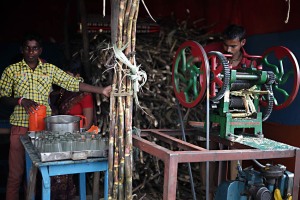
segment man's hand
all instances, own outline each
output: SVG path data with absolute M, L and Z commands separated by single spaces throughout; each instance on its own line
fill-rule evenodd
M 111 86 L 103 87 L 95 86 L 80 82 L 79 85 L 79 91 L 86 92 L 94 93 L 98 94 L 102 94 L 106 96 L 107 97 L 111 96 L 110 95 L 111 90 L 112 90 Z
M 25 111 L 29 114 L 35 112 L 33 111 L 37 110 L 37 108 L 39 105 L 38 103 L 34 101 L 29 99 L 23 98 L 20 105 L 23 107 L 24 107 Z
M 111 86 L 106 86 L 108 87 L 104 87 L 102 90 L 102 94 L 107 97 L 109 97 L 111 92 L 112 88 Z

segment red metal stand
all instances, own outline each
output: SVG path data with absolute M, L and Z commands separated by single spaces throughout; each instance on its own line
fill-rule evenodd
M 183 141 L 172 136 L 181 136 L 181 130 L 159 129 L 146 129 L 142 131 L 141 138 L 133 134 L 133 145 L 143 151 L 155 156 L 163 161 L 165 166 L 164 171 L 164 181 L 163 200 L 176 200 L 177 171 L 179 162 L 180 163 L 216 161 L 246 160 L 259 159 L 289 158 L 295 158 L 295 163 L 294 172 L 293 199 L 298 199 L 298 194 L 300 178 L 300 149 L 296 147 L 272 150 L 263 150 L 259 148 L 255 148 L 242 144 L 223 139 L 218 136 L 211 135 L 211 141 L 218 142 L 230 147 L 231 150 L 209 150 Z M 147 140 L 145 136 L 151 136 L 156 138 L 159 140 L 177 147 L 182 150 L 177 151 L 173 151 Z M 200 135 L 203 134 L 200 130 L 186 130 L 186 134 Z

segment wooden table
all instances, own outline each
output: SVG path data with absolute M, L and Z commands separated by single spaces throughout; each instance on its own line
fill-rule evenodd
M 80 199 L 82 200 L 86 199 L 86 181 L 85 174 L 89 172 L 95 172 L 95 176 L 97 180 L 94 180 L 94 184 L 93 191 L 93 199 L 99 199 L 98 195 L 99 187 L 99 174 L 100 170 L 105 172 L 104 181 L 104 199 L 108 199 L 108 163 L 107 158 L 91 158 L 83 160 L 76 160 L 78 161 L 70 160 L 56 161 L 46 162 L 42 162 L 38 154 L 34 148 L 28 136 L 21 136 L 21 141 L 25 149 L 26 166 L 27 184 L 27 195 L 26 199 L 34 199 L 34 194 L 36 179 L 37 169 L 41 172 L 43 185 L 42 190 L 42 200 L 50 200 L 51 190 L 51 176 L 71 174 L 79 173 L 79 177 Z

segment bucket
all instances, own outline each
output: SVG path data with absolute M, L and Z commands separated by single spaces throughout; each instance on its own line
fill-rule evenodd
M 44 120 L 46 124 L 46 130 L 53 131 L 58 131 L 59 133 L 72 132 L 70 133 L 75 132 L 80 130 L 80 120 L 81 118 L 77 116 L 67 115 L 56 115 L 52 116 L 49 116 L 44 119 Z
M 45 124 L 44 119 L 46 116 L 46 106 L 42 105 L 40 105 L 36 108 L 38 109 L 34 111 L 35 112 L 29 114 L 29 131 L 41 131 L 45 129 Z

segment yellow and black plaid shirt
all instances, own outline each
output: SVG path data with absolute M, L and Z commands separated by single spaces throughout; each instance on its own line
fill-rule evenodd
M 52 84 L 58 85 L 70 91 L 74 91 L 75 92 L 79 91 L 79 80 L 69 75 L 65 72 L 57 67 L 49 63 L 42 63 L 40 60 L 38 65 L 34 71 L 22 60 L 22 61 L 12 65 L 8 66 L 4 71 L 1 77 L 0 82 L 0 97 L 4 96 L 18 98 L 22 97 L 33 100 L 38 103 L 47 106 L 47 116 L 51 115 L 51 109 L 48 102 L 48 99 Z M 28 127 L 28 115 L 25 110 L 22 106 L 16 105 L 13 112 L 10 118 L 10 123 L 17 126 Z

